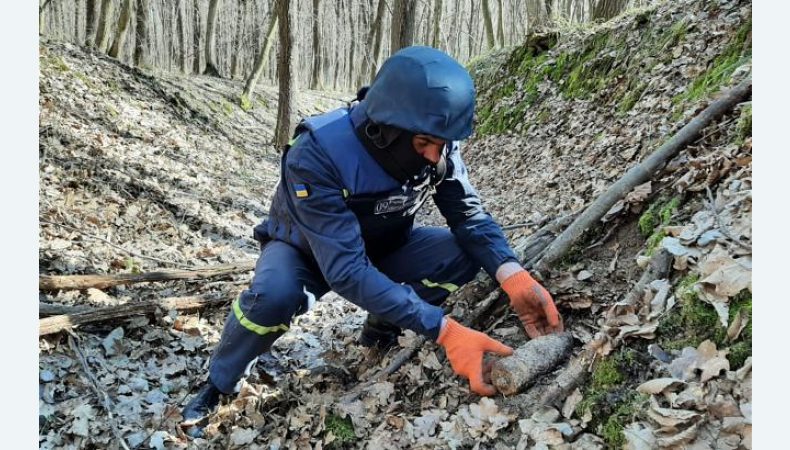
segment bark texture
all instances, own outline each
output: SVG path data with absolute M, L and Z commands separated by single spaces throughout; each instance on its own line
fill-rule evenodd
M 498 391 L 506 395 L 512 395 L 517 393 L 530 385 L 540 376 L 553 370 L 568 357 L 573 346 L 573 339 L 571 333 L 563 333 L 544 336 L 531 340 L 521 347 L 515 350 L 513 355 L 497 360 L 492 367 L 491 376 L 491 381 Z

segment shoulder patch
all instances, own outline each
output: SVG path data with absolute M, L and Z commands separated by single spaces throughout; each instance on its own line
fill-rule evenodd
M 309 185 L 300 183 L 294 183 L 293 185 L 295 194 L 297 198 L 305 198 L 309 197 L 310 193 Z

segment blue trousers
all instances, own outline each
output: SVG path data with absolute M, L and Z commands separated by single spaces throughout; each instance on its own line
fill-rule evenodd
M 227 394 L 232 393 L 247 368 L 260 354 L 269 351 L 274 341 L 287 331 L 293 317 L 307 311 L 315 301 L 330 290 L 315 261 L 288 243 L 274 240 L 265 244 L 256 265 L 254 277 L 249 288 L 241 293 L 233 303 L 225 324 L 220 342 L 212 356 L 209 369 L 209 376 L 213 384 L 221 391 Z M 396 282 L 409 284 L 421 298 L 432 304 L 439 305 L 456 289 L 474 278 L 481 267 L 469 258 L 448 229 L 436 227 L 420 227 L 413 230 L 408 242 L 398 249 L 372 262 L 380 271 Z

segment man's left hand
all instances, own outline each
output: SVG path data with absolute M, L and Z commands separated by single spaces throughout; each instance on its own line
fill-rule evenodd
M 508 294 L 511 306 L 515 311 L 522 322 L 529 337 L 534 338 L 547 334 L 563 332 L 564 328 L 562 318 L 558 312 L 551 296 L 546 289 L 533 279 L 526 270 L 521 270 L 505 279 L 500 286 Z

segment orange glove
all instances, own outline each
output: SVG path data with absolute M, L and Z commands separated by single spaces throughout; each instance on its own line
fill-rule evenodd
M 507 293 L 510 299 L 510 304 L 522 322 L 529 337 L 533 338 L 547 334 L 562 332 L 564 328 L 561 316 L 558 312 L 551 296 L 546 289 L 533 279 L 527 271 L 520 271 L 505 279 L 501 285 L 502 289 Z
M 490 396 L 495 395 L 497 391 L 495 387 L 485 382 L 483 378 L 483 356 L 486 351 L 495 353 L 502 356 L 508 356 L 513 353 L 513 349 L 479 332 L 465 327 L 451 318 L 447 317 L 437 342 L 444 347 L 452 368 L 456 374 L 469 379 L 471 390 L 482 396 Z

